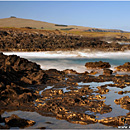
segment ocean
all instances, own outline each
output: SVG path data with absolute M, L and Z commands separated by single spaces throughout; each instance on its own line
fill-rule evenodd
M 126 62 L 130 62 L 130 51 L 120 52 L 95 52 L 75 51 L 70 51 L 66 52 L 60 51 L 50 51 L 52 52 L 46 51 L 48 52 L 4 52 L 4 54 L 9 55 L 15 54 L 23 58 L 27 58 L 29 60 L 41 65 L 41 68 L 45 70 L 48 69 L 55 69 L 62 70 L 69 69 L 73 69 L 79 72 L 92 71 L 87 69 L 86 70 L 85 64 L 86 62 L 90 62 L 101 61 L 108 62 L 111 64 L 111 68 L 113 71 L 115 66 L 122 65 Z M 75 128 L 82 129 L 82 128 L 87 129 L 99 129 L 104 128 L 104 129 L 108 128 L 111 129 L 114 127 L 110 126 L 106 126 L 98 123 L 94 124 L 85 125 L 75 124 L 70 123 L 64 120 L 58 120 L 53 117 L 46 117 L 42 116 L 37 113 L 33 112 L 29 112 L 16 111 L 12 112 L 6 112 L 2 115 L 5 116 L 12 114 L 16 114 L 20 116 L 21 117 L 26 117 L 26 116 L 38 123 L 33 126 L 28 128 L 34 128 L 42 126 L 44 124 L 45 127 L 49 129 L 54 129 L 63 128 L 67 129 L 67 128 L 71 129 Z M 114 102 L 115 99 L 118 99 L 124 96 L 130 96 L 130 93 L 120 95 L 114 92 L 123 91 L 130 91 L 130 86 L 126 86 L 128 87 L 121 89 L 123 88 L 112 87 L 108 86 L 107 88 L 110 90 L 108 94 L 102 94 L 102 96 L 106 96 L 105 103 L 106 105 L 110 105 L 112 107 L 112 111 L 108 113 L 102 114 L 96 114 L 97 118 L 98 119 L 102 119 L 105 117 L 114 117 L 124 115 L 130 111 L 121 108 L 120 105 L 116 105 Z M 92 86 L 92 89 L 96 89 L 96 87 L 102 85 L 107 84 L 107 82 L 93 82 L 85 84 Z M 53 125 L 43 123 L 43 122 L 51 121 Z M 85 83 L 79 83 L 79 87 L 84 84 Z M 130 73 L 126 73 L 129 74 L 130 74 Z
M 48 69 L 55 69 L 59 70 L 72 69 L 77 70 L 75 71 L 80 72 L 91 71 L 86 69 L 85 64 L 86 62 L 90 62 L 101 61 L 108 62 L 111 64 L 111 68 L 113 71 L 115 66 L 122 65 L 126 62 L 130 62 L 130 51 L 120 52 L 94 52 L 76 51 L 51 51 L 52 52 L 48 51 L 44 52 L 4 52 L 4 54 L 8 55 L 12 55 L 14 54 L 19 56 L 23 58 L 26 58 L 31 61 L 35 62 L 40 65 L 41 65 L 41 68 L 45 70 Z

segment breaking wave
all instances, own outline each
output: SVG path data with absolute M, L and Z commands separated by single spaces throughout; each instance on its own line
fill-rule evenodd
M 45 51 L 41 52 L 4 52 L 4 54 L 10 55 L 14 54 L 25 58 L 130 58 L 130 51 L 126 51 L 122 52 L 121 51 L 117 52 L 108 52 L 96 51 L 92 52 L 88 51 Z
M 87 51 L 45 51 L 43 52 L 4 52 L 4 54 L 9 55 L 17 55 L 23 58 L 25 58 L 32 61 L 37 63 L 37 64 L 41 65 L 41 68 L 45 70 L 48 69 L 55 69 L 59 70 L 72 69 L 77 71 L 78 72 L 83 72 L 88 71 L 90 72 L 92 70 L 87 70 L 85 66 L 86 61 L 87 62 L 91 62 L 100 61 L 100 60 L 105 62 L 109 62 L 111 64 L 111 68 L 113 71 L 115 66 L 123 64 L 126 62 L 130 62 L 130 51 L 118 52 L 101 52 L 97 51 L 93 52 Z

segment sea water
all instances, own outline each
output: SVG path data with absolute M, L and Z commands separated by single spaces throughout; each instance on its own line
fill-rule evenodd
M 41 68 L 46 70 L 47 69 L 56 69 L 60 70 L 71 69 L 77 70 L 75 71 L 80 72 L 88 71 L 85 66 L 86 61 L 87 62 L 91 62 L 100 61 L 109 62 L 111 65 L 111 69 L 115 70 L 113 68 L 119 65 L 123 65 L 126 62 L 130 62 L 130 51 L 120 52 L 95 52 L 75 51 L 61 52 L 63 51 L 50 51 L 52 52 L 46 51 L 48 52 L 4 52 L 4 54 L 9 55 L 15 54 L 23 58 L 27 58 L 29 60 L 41 65 Z M 41 126 L 45 126 L 47 128 L 54 129 L 62 128 L 71 129 L 75 128 L 82 129 L 84 128 L 89 129 L 99 129 L 103 128 L 105 129 L 109 128 L 109 129 L 114 127 L 110 126 L 106 126 L 99 123 L 87 125 L 73 124 L 68 122 L 64 120 L 58 120 L 54 118 L 50 117 L 45 117 L 40 115 L 36 113 L 31 113 L 18 111 L 16 111 L 11 113 L 7 113 L 7 115 L 12 114 L 16 114 L 20 116 L 26 117 L 26 115 L 28 115 L 30 120 L 31 119 L 37 122 L 34 126 L 28 128 L 37 128 Z M 97 118 L 98 119 L 102 119 L 105 117 L 114 117 L 124 115 L 130 111 L 121 108 L 120 105 L 116 105 L 114 102 L 115 99 L 118 99 L 124 96 L 130 96 L 130 92 L 122 95 L 120 95 L 114 92 L 129 90 L 130 85 L 123 89 L 115 87 L 111 87 L 107 86 L 107 87 L 110 91 L 106 94 L 101 95 L 106 97 L 105 101 L 106 105 L 110 105 L 112 107 L 112 111 L 108 113 L 102 114 L 96 114 Z M 101 85 L 103 84 L 104 85 L 104 82 L 95 83 L 97 82 L 91 82 L 93 83 L 89 83 L 91 88 L 94 90 L 98 89 L 96 87 Z M 44 122 L 48 120 L 52 122 L 53 123 L 48 125 Z M 79 83 L 79 90 L 82 86 L 82 83 Z M 32 115 L 37 115 L 37 119 Z M 25 113 L 25 116 L 23 116 L 24 114 L 22 113 Z M 108 85 L 108 81 L 107 83 L 105 82 Z M 51 88 L 46 88 L 49 89 Z M 91 111 L 86 111 L 89 112 Z
M 19 56 L 23 58 L 26 58 L 31 61 L 35 62 L 40 65 L 41 65 L 41 68 L 45 70 L 48 69 L 55 69 L 59 70 L 72 69 L 76 70 L 78 72 L 83 72 L 87 71 L 86 66 L 85 68 L 85 63 L 87 62 L 91 62 L 100 61 L 109 62 L 111 65 L 111 70 L 112 68 L 114 71 L 114 67 L 119 66 L 117 65 L 122 65 L 126 62 L 130 62 L 130 51 L 118 52 L 95 52 L 77 51 L 48 51 L 44 52 L 4 52 L 4 54 L 9 55 L 10 55 L 14 54 Z

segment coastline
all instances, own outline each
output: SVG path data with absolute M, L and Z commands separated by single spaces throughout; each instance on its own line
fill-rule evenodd
M 130 50 L 130 45 L 119 44 L 118 42 L 124 41 L 125 42 L 130 42 L 130 40 L 129 38 L 125 38 L 124 40 L 124 37 L 116 38 L 116 36 L 112 38 L 109 35 L 109 38 L 105 39 L 102 38 L 104 37 L 87 37 L 87 35 L 85 36 L 77 35 L 66 33 L 63 31 L 56 30 L 52 31 L 46 30 L 39 30 L 35 29 L 33 30 L 29 29 L 25 29 L 9 28 L 0 28 L 0 38 L 1 38 L 0 42 L 2 43 L 0 47 L 0 50 L 3 51 L 29 51 L 27 52 L 36 51 L 66 51 L 70 50 L 71 51 L 89 49 L 90 51 L 94 50 L 93 51 L 97 50 L 100 51 L 104 51 L 108 52 L 112 51 L 116 52 L 121 51 Z M 106 40 L 110 38 L 113 41 L 110 43 L 106 42 L 108 41 Z
M 24 51 L 26 52 L 20 51 L 3 51 L 4 54 L 8 55 L 15 54 L 21 56 L 31 57 L 32 55 L 32 57 L 45 58 L 128 58 L 130 55 L 130 50 L 122 51 L 116 51 L 118 52 L 110 51 L 109 52 L 103 51 L 97 51 L 99 50 L 95 51 L 97 50 L 93 51 L 84 50 L 80 51 L 82 50 L 78 51 L 80 50 L 77 50 L 73 51 L 36 51 L 28 52 Z
M 130 98 L 126 95 L 130 92 L 128 90 L 130 82 L 129 80 L 130 76 L 128 75 L 117 75 L 110 73 L 107 71 L 102 74 L 96 76 L 91 72 L 78 73 L 74 70 L 69 70 L 59 71 L 55 69 L 43 70 L 35 63 L 19 57 L 15 55 L 10 56 L 6 56 L 1 53 L 1 57 L 6 60 L 1 61 L 2 69 L 1 67 L 2 75 L 6 76 L 5 88 L 1 92 L 2 99 L 6 90 L 8 93 L 6 98 L 10 100 L 2 100 L 1 105 L 2 106 L 1 111 L 6 110 L 13 110 L 18 111 L 16 110 L 27 111 L 33 111 L 39 113 L 40 115 L 54 117 L 65 120 L 71 123 L 82 124 L 86 125 L 89 125 L 88 128 L 92 127 L 93 124 L 105 124 L 113 128 L 120 126 L 118 125 L 123 125 L 123 121 L 120 120 L 123 118 L 128 119 L 129 115 L 128 113 L 129 107 L 129 103 L 125 102 Z M 111 101 L 124 100 L 125 104 L 119 104 L 122 106 L 115 106 L 115 102 L 111 103 Z M 15 98 L 15 104 L 13 99 L 9 97 L 14 93 L 9 93 L 9 91 L 14 91 L 16 95 L 13 95 L 18 97 L 18 102 Z M 108 118 L 111 117 L 113 122 L 118 122 L 118 124 L 111 125 L 111 119 Z M 20 90 L 20 91 L 16 91 L 15 89 L 16 85 Z M 118 110 L 117 114 L 113 115 L 112 113 L 116 113 L 114 112 Z M 10 81 L 10 75 L 14 79 Z M 16 76 L 19 72 L 20 77 Z M 11 69 L 7 70 L 10 65 Z M 126 107 L 122 105 L 128 105 Z M 32 52 L 35 54 L 37 52 Z M 23 93 L 21 94 L 21 89 Z M 102 118 L 105 116 L 105 119 Z M 27 55 L 26 53 L 23 54 Z M 99 68 L 104 69 L 105 68 Z M 19 82 L 16 81 L 19 80 Z M 48 86 L 54 86 L 52 87 Z M 56 126 L 53 127 L 56 128 Z
M 129 95 L 130 75 L 130 63 L 128 63 L 130 59 L 130 45 L 126 45 L 118 43 L 120 41 L 124 41 L 129 42 L 129 39 L 117 38 L 113 38 L 111 44 L 99 37 L 88 37 L 77 35 L 66 34 L 57 30 L 53 31 L 47 31 L 16 29 L 0 28 L 1 43 L 0 50 L 4 53 L 0 53 L 0 73 L 1 71 L 0 80 L 0 100 L 1 98 L 0 107 L 0 122 L 1 120 L 0 128 L 11 128 L 16 127 L 23 128 L 21 127 L 38 128 L 61 128 L 61 125 L 57 127 L 56 121 L 63 120 L 64 123 L 69 124 L 70 128 L 84 128 L 84 127 L 80 125 L 85 125 L 85 128 L 114 128 L 125 125 L 125 124 L 130 125 L 129 101 L 130 99 Z M 38 124 L 34 117 L 26 119 L 26 116 L 20 117 L 20 113 L 26 114 L 29 112 L 34 112 L 39 114 L 40 122 L 44 122 L 44 125 Z M 51 117 L 56 118 L 54 122 L 42 121 L 45 116 L 51 119 Z M 16 120 L 17 123 L 12 125 L 10 122 Z M 13 111 L 11 115 L 5 111 Z

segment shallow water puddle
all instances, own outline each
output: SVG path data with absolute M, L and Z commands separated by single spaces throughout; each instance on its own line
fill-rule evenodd
M 104 82 L 93 82 L 85 83 L 81 82 L 77 84 L 80 86 L 76 87 L 79 89 L 83 87 L 79 87 L 85 85 L 89 85 L 89 87 L 95 90 L 99 90 L 95 87 L 104 85 L 109 84 L 114 84 L 114 82 L 112 81 L 108 81 Z
M 0 125 L 5 126 L 5 123 L 0 123 Z
M 114 128 L 110 126 L 106 126 L 102 124 L 98 123 L 86 125 L 76 124 L 70 123 L 65 120 L 59 120 L 54 117 L 49 117 L 43 116 L 36 112 L 19 111 L 13 111 L 11 112 L 4 112 L 2 115 L 2 117 L 7 117 L 13 115 L 11 114 L 15 114 L 17 115 L 21 118 L 22 118 L 35 121 L 36 123 L 35 125 L 25 128 L 28 129 L 37 129 L 41 127 L 44 127 L 46 129 L 98 129 L 96 128 L 101 129 L 103 129 L 112 128 L 110 129 Z M 13 129 L 11 130 L 15 129 L 19 129 L 16 127 L 10 129 Z M 50 122 L 49 124 L 45 122 Z
M 130 89 L 130 86 L 128 86 L 124 88 L 120 88 L 107 86 L 107 87 L 110 91 L 109 90 L 108 94 L 101 94 L 106 97 L 105 102 L 106 105 L 111 105 L 112 109 L 113 110 L 109 113 L 107 113 L 100 115 L 101 114 L 97 114 L 95 115 L 99 117 L 96 119 L 101 119 L 105 117 L 113 117 L 127 115 L 125 114 L 129 112 L 129 110 L 124 109 L 120 107 L 121 106 L 116 104 L 115 105 L 114 100 L 117 99 L 121 98 L 125 96 L 130 96 L 130 94 L 121 94 L 123 95 L 118 94 L 118 90 L 119 91 L 126 91 Z M 115 93 L 116 91 L 117 93 Z
M 39 91 L 40 96 L 41 95 L 43 91 L 48 90 L 46 89 L 50 89 L 54 87 L 54 85 L 52 86 L 48 86 L 43 90 Z
M 129 112 L 130 111 L 121 108 L 120 105 L 115 104 L 114 101 L 115 99 L 119 99 L 120 98 L 129 95 L 127 94 L 120 95 L 117 93 L 115 93 L 115 91 L 122 90 L 121 88 L 107 86 L 108 90 L 109 89 L 111 90 L 107 93 L 109 94 L 102 94 L 102 96 L 106 96 L 106 99 L 104 100 L 106 105 L 110 105 L 111 108 L 112 106 L 112 111 L 110 113 L 106 113 L 101 115 L 102 114 L 97 114 L 95 115 L 99 117 L 96 119 L 101 119 L 107 117 L 113 117 L 127 115 L 125 114 Z M 127 88 L 126 86 L 125 90 Z
M 61 88 L 63 91 L 63 93 L 71 91 L 72 90 L 68 90 L 65 88 Z
M 97 90 L 96 86 L 97 87 L 98 86 L 107 85 L 108 83 L 108 85 L 109 86 L 105 87 L 109 89 L 109 92 L 106 94 L 101 94 L 101 95 L 106 97 L 106 99 L 102 99 L 103 102 L 104 100 L 106 105 L 110 105 L 111 108 L 112 106 L 112 111 L 108 113 L 102 114 L 94 113 L 97 117 L 97 119 L 102 119 L 108 117 L 114 117 L 123 115 L 127 115 L 125 114 L 129 112 L 130 111 L 121 108 L 120 105 L 116 105 L 114 102 L 115 99 L 119 99 L 120 98 L 128 95 L 129 97 L 130 95 L 130 93 L 128 93 L 120 95 L 118 93 L 120 91 L 129 91 L 130 87 L 130 86 L 128 86 L 124 88 L 110 87 L 109 84 L 115 84 L 114 83 L 113 81 L 109 81 L 105 82 L 95 82 L 85 83 L 81 82 L 77 84 L 79 85 L 78 88 L 83 88 L 80 86 L 85 85 L 90 85 L 89 87 L 95 90 Z M 92 114 L 92 112 L 91 111 L 87 111 L 86 115 L 87 113 L 90 114 L 88 113 Z M 93 93 L 91 94 L 97 95 L 97 93 Z M 117 93 L 115 93 L 116 91 Z
M 95 87 L 104 85 L 109 84 L 114 84 L 114 82 L 112 81 L 109 81 L 105 82 L 93 82 L 85 83 L 81 82 L 77 84 L 80 85 L 90 85 L 90 87 Z
M 68 78 L 65 78 L 65 80 L 68 80 Z
M 63 93 L 70 92 L 72 90 L 67 90 L 68 87 L 64 88 L 56 88 L 56 90 L 61 90 L 59 89 L 63 90 Z
M 91 111 L 85 111 L 85 114 L 90 115 L 94 115 L 95 113 Z

